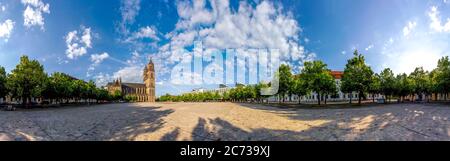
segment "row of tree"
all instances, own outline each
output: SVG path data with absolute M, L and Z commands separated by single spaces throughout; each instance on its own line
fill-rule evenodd
M 187 93 L 179 95 L 174 95 L 166 94 L 159 97 L 157 101 L 161 101 L 165 102 L 166 101 L 179 102 L 183 101 L 184 102 L 196 102 L 219 101 L 229 101 L 238 102 L 253 101 L 257 101 L 262 102 L 264 98 L 266 98 L 269 96 L 264 96 L 260 94 L 259 90 L 263 87 L 269 86 L 266 84 L 260 83 L 256 85 L 247 85 L 237 84 L 236 87 L 229 90 L 223 93 L 219 93 L 218 91 L 214 92 L 209 91 L 207 92 L 199 92 Z
M 429 101 L 433 93 L 442 94 L 446 100 L 450 87 L 450 63 L 448 57 L 444 57 L 439 60 L 437 68 L 430 72 L 426 71 L 421 67 L 416 68 L 412 73 L 408 74 L 404 73 L 396 75 L 388 68 L 384 69 L 380 74 L 374 73 L 370 66 L 366 64 L 364 56 L 355 50 L 354 57 L 348 60 L 340 84 L 338 84 L 326 64 L 321 61 L 304 62 L 304 65 L 300 73 L 294 75 L 288 65 L 281 65 L 275 74 L 279 79 L 279 86 L 277 96 L 279 101 L 284 102 L 288 98 L 290 102 L 293 95 L 301 97 L 307 96 L 313 93 L 317 94 L 317 101 L 319 105 L 324 101 L 326 103 L 326 97 L 336 95 L 339 90 L 353 97 L 353 93 L 357 93 L 359 103 L 370 94 L 373 100 L 375 102 L 375 95 L 382 94 L 386 101 L 394 97 L 398 98 L 403 102 L 407 96 L 414 99 L 421 100 L 425 99 Z M 260 95 L 260 89 L 264 87 L 269 87 L 270 84 L 260 83 L 256 85 L 238 85 L 230 90 L 222 94 L 209 92 L 197 93 L 189 93 L 177 96 L 167 94 L 159 98 L 159 101 L 213 101 L 217 100 L 226 101 L 261 101 L 269 96 Z M 349 97 L 349 100 L 351 104 L 353 98 Z
M 30 103 L 32 98 L 40 98 L 47 101 L 50 103 L 56 102 L 57 103 L 69 103 L 69 100 L 73 100 L 77 102 L 84 100 L 89 103 L 90 102 L 106 101 L 116 99 L 122 99 L 123 97 L 120 93 L 118 94 L 110 95 L 107 90 L 101 88 L 97 88 L 93 81 L 86 82 L 81 80 L 76 79 L 66 74 L 57 72 L 53 73 L 49 76 L 45 73 L 44 68 L 37 60 L 31 60 L 26 56 L 22 56 L 20 59 L 20 63 L 8 74 L 6 73 L 4 68 L 0 66 L 0 98 L 3 98 L 8 95 L 16 99 L 21 99 L 23 105 Z

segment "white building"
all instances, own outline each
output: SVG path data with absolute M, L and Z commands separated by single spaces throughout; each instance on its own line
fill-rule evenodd
M 213 89 L 207 89 L 203 88 L 193 89 L 192 92 L 189 93 L 200 93 L 209 92 L 213 93 L 217 92 L 221 95 L 230 90 L 231 88 L 232 90 L 232 87 L 228 87 L 224 86 L 225 87 L 221 87 Z
M 356 92 L 352 92 L 351 94 L 340 92 L 341 80 L 343 73 L 342 71 L 332 71 L 331 73 L 333 77 L 334 77 L 338 92 L 334 95 L 320 96 L 323 98 L 320 100 L 324 101 L 326 96 L 327 102 L 330 102 L 350 101 L 350 99 L 354 100 L 358 100 L 358 95 L 360 95 Z M 300 98 L 296 95 L 292 95 L 291 101 L 296 102 L 301 101 L 299 102 L 317 102 L 318 100 L 318 96 L 316 92 L 312 92 L 311 94 L 304 96 Z M 277 96 L 273 96 L 269 98 L 269 101 L 276 102 L 274 101 L 279 101 L 279 98 Z M 383 98 L 382 95 L 376 94 L 374 99 L 379 99 Z M 372 95 L 367 95 L 367 97 L 366 98 L 371 100 L 372 99 Z M 290 101 L 287 95 L 285 98 L 286 101 Z

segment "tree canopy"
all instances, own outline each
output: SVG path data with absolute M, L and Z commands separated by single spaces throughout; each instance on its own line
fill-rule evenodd
M 5 67 L 0 66 L 0 98 L 2 98 L 6 96 L 9 92 L 7 87 L 6 86 L 7 77 L 6 72 L 4 68 Z
M 318 96 L 318 103 L 320 106 L 321 100 L 321 96 L 328 93 L 333 90 L 336 89 L 335 84 L 336 86 L 335 81 L 332 75 L 331 76 L 331 71 L 328 69 L 326 64 L 321 61 L 315 61 L 311 62 L 305 62 L 300 77 L 305 81 L 306 87 L 312 91 L 316 92 Z
M 29 60 L 28 56 L 22 56 L 20 59 L 20 63 L 16 67 L 16 68 L 12 70 L 11 74 L 9 74 L 8 79 L 8 87 L 10 90 L 13 98 L 21 98 L 24 104 L 28 102 L 31 97 L 40 97 L 42 92 L 44 89 L 47 75 L 44 71 L 44 67 L 36 60 Z
M 354 92 L 358 92 L 358 103 L 361 104 L 361 99 L 364 93 L 368 91 L 371 83 L 372 81 L 373 70 L 365 63 L 365 59 L 363 55 L 359 53 L 356 49 L 354 52 L 354 57 L 348 60 L 342 78 L 342 87 L 347 90 L 345 91 L 351 92 L 356 91 Z

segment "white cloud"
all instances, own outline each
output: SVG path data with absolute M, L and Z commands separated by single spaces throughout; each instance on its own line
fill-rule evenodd
M 89 77 L 91 76 L 91 72 L 94 71 L 97 66 L 106 59 L 109 58 L 109 54 L 105 52 L 101 54 L 92 54 L 90 58 L 91 62 L 93 62 L 89 67 L 87 71 L 87 72 L 86 76 Z
M 301 39 L 300 36 L 301 28 L 297 21 L 293 18 L 291 13 L 283 13 L 282 7 L 277 7 L 269 1 L 263 1 L 259 3 L 254 7 L 246 2 L 240 2 L 237 10 L 231 9 L 228 0 L 210 0 L 211 8 L 207 7 L 205 0 L 197 0 L 193 1 L 177 1 L 177 10 L 180 18 L 176 25 L 176 29 L 165 36 L 171 42 L 161 47 L 156 59 L 161 59 L 165 66 L 172 64 L 177 61 L 183 56 L 175 53 L 168 53 L 172 50 L 183 49 L 193 45 L 195 40 L 202 40 L 205 48 L 228 49 L 226 48 L 239 49 L 280 49 L 281 57 L 284 61 L 291 60 L 297 63 L 301 63 L 307 58 L 311 58 L 312 54 L 305 50 L 303 46 L 299 44 Z
M 122 18 L 118 24 L 116 30 L 120 35 L 119 41 L 126 43 L 131 44 L 133 49 L 140 51 L 149 47 L 157 47 L 157 43 L 160 39 L 156 27 L 152 26 L 145 26 L 140 28 L 135 31 L 129 28 L 135 23 L 136 16 L 138 16 L 141 8 L 141 0 L 122 0 L 120 8 L 121 16 Z
M 122 79 L 122 82 L 135 83 L 142 83 L 143 81 L 142 75 L 143 69 L 143 67 L 137 66 L 128 66 L 120 69 L 116 72 L 111 75 L 102 73 L 98 73 L 98 74 L 93 76 L 94 79 L 96 83 L 96 85 L 100 86 L 104 86 L 109 82 L 110 82 L 113 80 L 120 78 Z
M 448 42 L 448 37 L 450 33 L 450 20 L 448 17 L 445 24 L 442 24 L 438 9 L 436 6 L 432 6 L 428 12 L 428 17 L 430 20 L 429 28 L 415 28 L 418 24 L 415 22 L 408 22 L 407 26 L 403 30 L 403 34 L 395 36 L 395 41 L 392 37 L 384 43 L 381 53 L 383 54 L 383 59 L 378 60 L 381 68 L 389 67 L 396 73 L 410 73 L 417 67 L 422 67 L 426 70 L 430 71 L 436 68 L 438 60 L 442 57 L 450 55 L 450 45 Z M 414 34 L 410 34 L 412 30 L 414 30 Z M 440 33 L 438 34 L 432 34 L 434 33 Z
M 96 64 L 100 64 L 101 62 L 109 57 L 109 54 L 105 52 L 101 54 L 95 54 L 91 55 L 91 56 L 90 60 L 94 63 Z
M 14 27 L 14 22 L 12 20 L 8 19 L 6 20 L 2 23 L 0 23 L 0 38 L 4 38 L 6 42 L 7 40 L 8 42 L 8 38 L 9 39 L 11 34 Z
M 403 34 L 404 36 L 408 36 L 417 25 L 417 23 L 415 22 L 409 21 L 407 25 L 403 28 Z
M 87 47 L 91 48 L 92 47 L 91 44 L 91 29 L 89 28 L 85 28 L 83 32 L 83 34 L 81 38 L 81 42 L 83 42 L 86 46 Z
M 108 82 L 112 80 L 112 78 L 109 74 L 99 73 L 93 77 L 95 81 L 95 84 L 100 87 L 101 86 L 105 86 Z
M 144 56 L 139 54 L 138 52 L 134 51 L 131 58 L 125 61 L 115 60 L 114 58 L 110 57 L 109 58 L 125 65 L 125 66 L 119 69 L 111 75 L 107 74 L 100 73 L 92 77 L 96 80 L 97 84 L 101 85 L 106 84 L 105 82 L 111 81 L 115 79 L 121 78 L 123 82 L 137 83 L 141 83 L 143 82 L 143 78 L 142 76 L 145 65 L 147 63 L 148 59 Z M 88 75 L 90 74 L 88 69 Z
M 50 12 L 50 5 L 47 3 L 45 3 L 40 0 L 21 0 L 21 2 L 26 8 L 23 13 L 24 21 L 24 26 L 28 27 L 29 28 L 33 26 L 40 26 L 40 27 L 43 31 L 45 22 L 44 21 L 43 13 L 45 13 L 49 14 Z
M 133 33 L 132 37 L 130 38 L 133 39 L 144 39 L 146 38 L 155 40 L 159 40 L 159 37 L 157 35 L 157 29 L 153 26 L 149 27 L 151 26 L 148 26 L 140 28 L 138 32 Z
M 393 41 L 393 39 L 388 40 L 385 45 L 381 52 L 384 55 L 382 59 L 377 60 L 385 65 L 380 67 L 388 67 L 392 69 L 396 73 L 409 73 L 413 71 L 416 67 L 424 67 L 424 69 L 430 71 L 437 67 L 437 62 L 442 56 L 446 56 L 450 55 L 450 44 L 448 44 L 448 34 L 429 34 L 424 31 L 408 36 L 410 36 L 410 38 L 402 36 Z
M 91 29 L 89 28 L 81 27 L 81 31 L 79 31 L 75 30 L 68 33 L 65 38 L 67 48 L 66 50 L 66 54 L 69 59 L 74 59 L 87 53 L 87 48 L 92 48 L 92 44 L 91 40 L 92 38 L 91 33 Z
M 308 38 L 304 38 L 305 43 L 309 43 L 310 40 Z
M 177 3 L 177 7 L 178 15 L 185 21 L 182 21 L 178 22 L 176 26 L 178 29 L 191 28 L 192 28 L 198 25 L 205 24 L 209 24 L 213 23 L 214 19 L 214 16 L 212 12 L 205 8 L 206 4 L 204 0 L 196 0 L 192 2 L 188 1 L 180 1 Z M 223 3 L 227 3 L 229 2 L 225 2 Z
M 124 40 L 125 43 L 129 43 L 133 45 L 136 50 L 141 50 L 139 49 L 145 48 L 149 43 L 151 47 L 155 47 L 157 46 L 157 42 L 161 39 L 158 36 L 158 32 L 156 28 L 153 26 L 147 26 L 141 28 L 137 31 L 133 33 L 131 33 L 129 37 Z
M 428 17 L 429 16 L 431 22 L 430 24 L 430 28 L 434 30 L 436 32 L 450 32 L 450 18 L 445 19 L 447 20 L 445 24 L 442 24 L 441 19 L 439 16 L 439 12 L 437 7 L 433 5 L 428 13 Z
M 124 67 L 119 70 L 113 74 L 113 78 L 122 78 L 123 83 L 124 82 L 137 83 L 141 83 L 143 82 L 142 73 L 144 68 L 143 66 L 133 65 L 135 66 L 130 66 Z
M 129 32 L 127 26 L 127 25 L 132 24 L 135 22 L 135 19 L 137 15 L 138 15 L 140 10 L 140 6 L 141 0 L 122 0 L 120 9 L 122 18 L 121 22 L 119 24 L 119 29 L 118 29 L 121 34 L 127 35 Z
M 341 51 L 341 54 L 344 55 L 346 54 L 346 51 Z
M 388 42 L 391 44 L 394 43 L 394 39 L 392 38 L 390 38 Z
M 367 51 L 373 48 L 375 46 L 372 44 L 367 47 L 364 49 Z

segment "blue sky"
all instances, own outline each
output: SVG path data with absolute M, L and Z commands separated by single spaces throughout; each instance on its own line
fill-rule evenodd
M 260 0 L 238 1 L 233 0 L 227 1 L 212 0 L 201 1 L 141 0 L 0 0 L 0 63 L 8 72 L 13 69 L 18 62 L 20 56 L 24 54 L 40 61 L 48 72 L 63 72 L 85 80 L 95 80 L 99 86 L 118 77 L 129 82 L 141 82 L 142 69 L 151 56 L 155 63 L 157 72 L 157 94 L 171 93 L 175 94 L 203 86 L 177 86 L 170 83 L 170 72 L 182 55 L 172 54 L 168 51 L 182 48 L 192 50 L 194 41 L 202 41 L 205 48 L 241 48 L 245 49 L 256 48 L 279 48 L 284 52 L 283 63 L 292 65 L 296 73 L 301 67 L 302 62 L 314 59 L 320 59 L 327 63 L 330 69 L 343 70 L 347 59 L 351 58 L 353 50 L 357 49 L 366 56 L 367 61 L 377 73 L 385 67 L 390 67 L 397 73 L 410 72 L 417 66 L 422 66 L 429 71 L 436 66 L 437 59 L 450 54 L 450 0 L 298 0 L 264 1 Z

